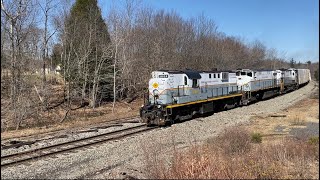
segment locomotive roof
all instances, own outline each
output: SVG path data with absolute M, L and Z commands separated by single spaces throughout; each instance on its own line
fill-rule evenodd
M 199 71 L 191 70 L 185 70 L 181 71 L 175 70 L 158 70 L 160 71 L 169 72 L 167 73 L 174 74 L 185 74 L 187 75 L 189 79 L 201 79 L 201 76 Z
M 216 70 L 200 71 L 187 69 L 185 70 L 164 70 L 162 69 L 157 71 L 162 71 L 174 74 L 185 73 L 187 71 L 189 71 L 201 73 L 216 73 L 227 72 L 231 73 L 236 71 L 230 70 Z
M 201 76 L 199 71 L 187 70 L 183 70 L 185 71 L 181 71 L 183 72 L 187 75 L 189 79 L 201 79 Z
M 219 71 L 215 70 L 209 71 L 199 71 L 187 69 L 185 70 L 158 70 L 160 71 L 169 72 L 167 73 L 174 74 L 185 74 L 187 75 L 189 79 L 201 79 L 201 77 L 200 73 L 216 73 L 227 72 L 231 73 L 234 72 L 229 70 L 223 71 Z
M 201 72 L 208 73 L 216 73 L 227 72 L 232 73 L 235 71 L 229 70 L 222 70 L 220 71 L 203 71 Z
M 293 68 L 281 68 L 279 70 L 283 71 L 287 71 L 296 70 Z
M 259 72 L 262 71 L 276 71 L 272 69 L 254 69 L 256 70 L 252 70 L 255 71 Z
M 238 70 L 234 70 L 234 72 L 239 72 L 240 71 L 244 72 L 251 71 L 257 72 L 266 71 L 276 71 L 272 69 L 236 69 Z

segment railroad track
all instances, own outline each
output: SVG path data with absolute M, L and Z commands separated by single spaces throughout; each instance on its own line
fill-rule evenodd
M 137 121 L 137 123 L 140 119 L 140 116 L 131 116 L 133 117 L 118 118 L 111 120 L 101 122 L 97 124 L 88 125 L 87 128 L 91 128 L 98 127 L 101 125 L 105 124 L 120 123 L 132 122 Z M 49 132 L 44 132 L 28 135 L 21 136 L 13 138 L 4 138 L 0 140 L 2 141 L 7 141 L 11 139 L 21 139 L 21 140 L 37 136 L 45 136 L 50 135 L 63 131 L 62 129 L 57 129 L 59 130 L 47 131 Z
M 22 163 L 25 162 L 35 160 L 52 155 L 60 154 L 81 148 L 90 146 L 110 141 L 120 139 L 137 134 L 152 130 L 158 127 L 148 127 L 145 125 L 140 125 L 138 126 L 132 127 L 111 132 L 101 134 L 89 137 L 79 139 L 75 140 L 48 146 L 32 150 L 25 151 L 17 153 L 1 156 L 1 168 Z

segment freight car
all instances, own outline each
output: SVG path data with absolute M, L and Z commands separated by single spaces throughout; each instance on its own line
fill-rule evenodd
M 296 81 L 299 87 L 300 87 L 308 83 L 311 79 L 310 70 L 308 69 L 296 69 L 297 76 L 297 80 Z
M 251 102 L 263 99 L 265 96 L 284 93 L 288 90 L 294 89 L 307 83 L 310 81 L 310 71 L 307 69 L 293 69 L 271 70 L 260 70 L 241 69 L 233 71 L 203 71 L 185 70 L 181 71 L 175 70 L 161 70 L 152 72 L 152 77 L 149 81 L 148 95 L 144 104 L 140 109 L 140 116 L 142 121 L 150 125 L 154 124 L 159 126 L 169 124 L 191 118 L 197 114 L 204 114 L 241 105 L 246 105 Z

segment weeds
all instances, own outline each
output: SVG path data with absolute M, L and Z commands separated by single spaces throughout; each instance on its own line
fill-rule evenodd
M 167 167 L 160 161 L 152 161 L 146 162 L 147 168 L 156 171 L 150 174 L 149 178 L 164 179 L 285 179 L 302 179 L 319 178 L 312 176 L 312 172 L 317 172 L 317 167 L 316 163 L 319 159 L 319 152 L 318 137 L 310 137 L 308 142 L 292 138 L 285 138 L 276 144 L 264 143 L 260 143 L 254 146 L 251 145 L 252 142 L 261 142 L 261 134 L 257 133 L 250 134 L 247 130 L 238 127 L 225 130 L 218 138 L 210 139 L 207 143 L 201 146 L 193 146 L 188 150 L 183 152 L 179 151 L 174 151 L 171 161 Z M 149 151 L 147 156 L 159 159 L 159 150 L 154 157 Z
M 243 153 L 249 150 L 250 150 L 251 146 L 250 141 L 251 141 L 249 132 L 242 128 L 234 127 L 232 128 L 226 129 L 222 134 L 222 135 L 217 138 L 217 142 L 218 142 L 220 147 L 224 150 L 226 154 L 236 154 Z
M 296 115 L 293 119 L 291 125 L 296 126 L 304 126 L 306 123 L 304 119 L 305 118 L 302 118 Z
M 308 143 L 312 145 L 316 145 L 319 144 L 319 136 L 311 136 L 313 137 L 309 137 Z
M 262 135 L 259 133 L 252 133 L 251 136 L 251 142 L 256 143 L 261 143 L 262 141 Z

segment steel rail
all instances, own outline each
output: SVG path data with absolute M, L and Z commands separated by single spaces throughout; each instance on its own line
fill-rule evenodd
M 148 131 L 149 131 L 158 127 L 148 127 L 145 125 L 141 125 L 132 127 L 115 131 L 88 137 L 62 143 L 52 145 L 32 150 L 24 151 L 23 152 L 6 155 L 1 157 L 1 161 L 6 161 L 14 159 L 8 162 L 1 163 L 1 167 L 4 167 L 28 161 L 37 159 L 51 155 L 55 154 L 59 154 L 65 152 L 70 151 L 81 148 L 94 145 L 101 143 L 110 141 L 124 138 L 133 135 Z M 120 134 L 119 136 L 110 137 L 110 136 Z M 25 156 L 24 158 L 21 156 Z
M 112 119 L 112 120 L 103 121 L 96 124 L 90 124 L 87 126 L 92 128 L 96 127 L 100 127 L 96 125 L 99 125 L 107 123 L 126 123 L 127 120 L 131 120 L 139 118 L 140 116 L 137 115 L 137 116 L 128 117 Z M 4 138 L 0 140 L 2 141 L 7 141 L 11 139 L 24 139 L 29 138 L 35 136 L 48 135 L 60 132 L 61 131 L 63 131 L 63 129 L 56 129 L 58 130 L 53 130 L 51 131 L 38 133 L 27 135 L 17 137 L 13 138 Z

